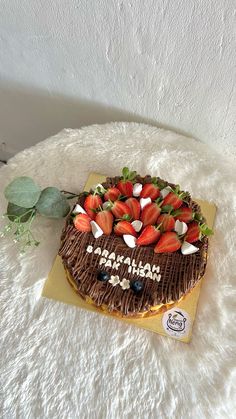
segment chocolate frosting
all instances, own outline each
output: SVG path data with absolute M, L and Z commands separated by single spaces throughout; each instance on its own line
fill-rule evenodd
M 92 234 L 78 231 L 74 226 L 69 216 L 62 234 L 60 252 L 64 266 L 76 283 L 79 294 L 83 297 L 90 297 L 97 306 L 106 305 L 110 312 L 114 311 L 119 312 L 124 316 L 136 315 L 135 313 L 147 312 L 157 305 L 171 303 L 177 301 L 191 290 L 201 278 L 205 271 L 207 256 L 208 240 L 206 236 L 195 244 L 200 250 L 192 255 L 184 255 L 179 251 L 171 253 L 155 254 L 153 245 L 137 247 L 131 250 L 124 242 L 123 238 L 112 234 L 108 236 L 103 235 L 95 240 Z M 161 281 L 157 282 L 149 278 L 139 276 L 128 272 L 128 265 L 121 263 L 118 270 L 99 266 L 100 254 L 94 254 L 94 250 L 99 247 L 105 249 L 110 253 L 114 252 L 116 256 L 123 255 L 135 261 L 136 265 L 148 263 L 152 266 L 160 266 Z M 118 275 L 129 280 L 139 279 L 144 283 L 144 288 L 140 295 L 134 293 L 132 289 L 124 290 L 119 286 L 114 286 L 108 282 L 99 281 L 96 276 L 100 270 L 106 270 L 111 275 Z M 108 187 L 117 183 L 120 177 L 108 178 L 103 186 Z M 200 214 L 200 207 L 192 201 L 190 195 L 188 195 L 189 206 Z M 143 178 L 137 176 L 136 181 L 142 183 L 150 183 L 150 176 Z M 79 197 L 78 204 L 83 205 L 85 195 Z M 93 247 L 93 252 L 88 254 L 87 249 L 89 245 Z M 165 185 L 176 186 L 163 181 Z

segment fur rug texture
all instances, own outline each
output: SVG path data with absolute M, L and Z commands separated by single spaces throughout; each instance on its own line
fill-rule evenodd
M 104 125 L 95 125 L 76 130 L 67 129 L 12 158 L 7 165 L 0 169 L 0 214 L 6 211 L 6 202 L 3 193 L 4 187 L 15 177 L 24 175 L 33 177 L 41 187 L 56 186 L 62 189 L 77 192 L 81 191 L 90 171 L 94 171 L 109 175 L 119 174 L 122 167 L 126 165 L 142 174 L 157 175 L 172 182 L 178 183 L 196 197 L 215 202 L 218 208 L 214 235 L 211 240 L 207 271 L 201 294 L 191 343 L 187 344 L 143 330 L 103 316 L 54 301 L 41 298 L 41 290 L 58 250 L 61 231 L 64 221 L 55 221 L 38 217 L 33 229 L 42 244 L 24 255 L 19 253 L 15 244 L 7 238 L 1 239 L 0 256 L 1 299 L 0 303 L 1 375 L 1 385 L 0 410 L 2 418 L 99 419 L 214 418 L 234 418 L 236 410 L 235 383 L 236 379 L 236 311 L 235 306 L 236 258 L 236 193 L 235 162 L 224 161 L 224 153 L 218 155 L 204 144 L 178 134 L 142 124 L 130 123 L 113 123 Z M 0 229 L 6 221 L 0 220 Z

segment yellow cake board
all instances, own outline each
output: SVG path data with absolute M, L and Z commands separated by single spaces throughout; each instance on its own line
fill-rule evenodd
M 192 333 L 192 329 L 195 317 L 202 279 L 193 290 L 181 301 L 168 311 L 149 318 L 131 319 L 119 318 L 115 316 L 116 319 L 151 331 L 163 335 L 174 338 L 186 343 L 190 341 Z M 114 317 L 112 314 L 106 313 L 86 302 L 75 292 L 67 280 L 61 258 L 57 255 L 52 268 L 46 281 L 43 288 L 42 296 L 68 304 L 74 305 L 84 309 L 99 313 L 108 316 Z M 216 206 L 211 203 L 197 199 L 194 200 L 199 204 L 210 228 L 213 227 L 216 210 Z M 88 191 L 92 186 L 105 181 L 106 176 L 95 173 L 91 173 L 88 178 L 84 190 Z M 182 327 L 186 326 L 188 323 L 188 327 L 181 331 Z M 180 317 L 180 320 L 175 320 L 176 316 Z M 175 331 L 176 327 L 180 330 Z M 184 318 L 188 320 L 183 321 Z

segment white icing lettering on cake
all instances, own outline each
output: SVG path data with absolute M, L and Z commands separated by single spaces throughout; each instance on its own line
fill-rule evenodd
M 120 266 L 120 263 L 118 263 L 114 261 L 112 267 L 112 269 L 114 269 L 118 270 Z
M 108 250 L 104 249 L 102 252 L 102 256 L 106 257 L 107 258 L 109 254 Z
M 139 276 L 144 277 L 145 277 L 145 273 L 144 269 L 140 269 L 139 272 Z
M 92 253 L 93 251 L 93 247 L 90 245 L 88 245 L 86 250 L 88 253 Z
M 152 279 L 152 272 L 150 271 L 148 271 L 146 275 L 146 277 Z
M 153 278 L 151 279 L 158 281 L 156 282 L 160 282 L 161 278 L 161 275 L 159 274 L 153 273 Z
M 150 263 L 146 263 L 144 266 L 142 261 L 137 262 L 136 260 L 129 257 L 124 257 L 124 255 L 116 255 L 115 252 L 110 252 L 106 249 L 102 249 L 98 247 L 94 249 L 92 245 L 88 245 L 86 250 L 89 254 L 93 254 L 101 256 L 99 260 L 99 265 L 104 265 L 104 267 L 110 268 L 117 271 L 120 269 L 121 264 L 127 265 L 127 269 L 128 273 L 137 276 L 149 278 L 155 281 L 159 282 L 161 279 L 160 270 L 160 266 L 152 265 Z M 124 282 L 124 286 L 127 286 L 126 282 Z M 191 251 L 195 250 L 191 248 Z M 122 289 L 128 289 L 127 287 Z
M 99 265 L 105 264 L 106 262 L 106 258 L 101 258 L 99 262 Z
M 145 264 L 143 269 L 146 270 L 151 270 L 151 267 L 149 263 L 147 263 Z
M 97 247 L 94 252 L 94 254 L 102 255 L 101 254 L 101 248 L 99 247 Z
M 105 264 L 105 267 L 111 267 L 112 265 L 112 261 L 108 259 Z

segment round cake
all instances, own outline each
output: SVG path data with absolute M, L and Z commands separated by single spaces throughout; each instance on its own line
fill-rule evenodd
M 133 318 L 154 316 L 168 309 L 187 295 L 203 276 L 207 263 L 208 235 L 212 233 L 206 224 L 199 205 L 191 199 L 190 193 L 180 190 L 179 186 L 149 175 L 142 177 L 124 167 L 121 176 L 106 179 L 104 183 L 97 185 L 89 192 L 81 193 L 76 204 L 68 217 L 62 234 L 59 254 L 62 259 L 68 280 L 78 294 L 89 303 L 108 313 L 128 318 Z

